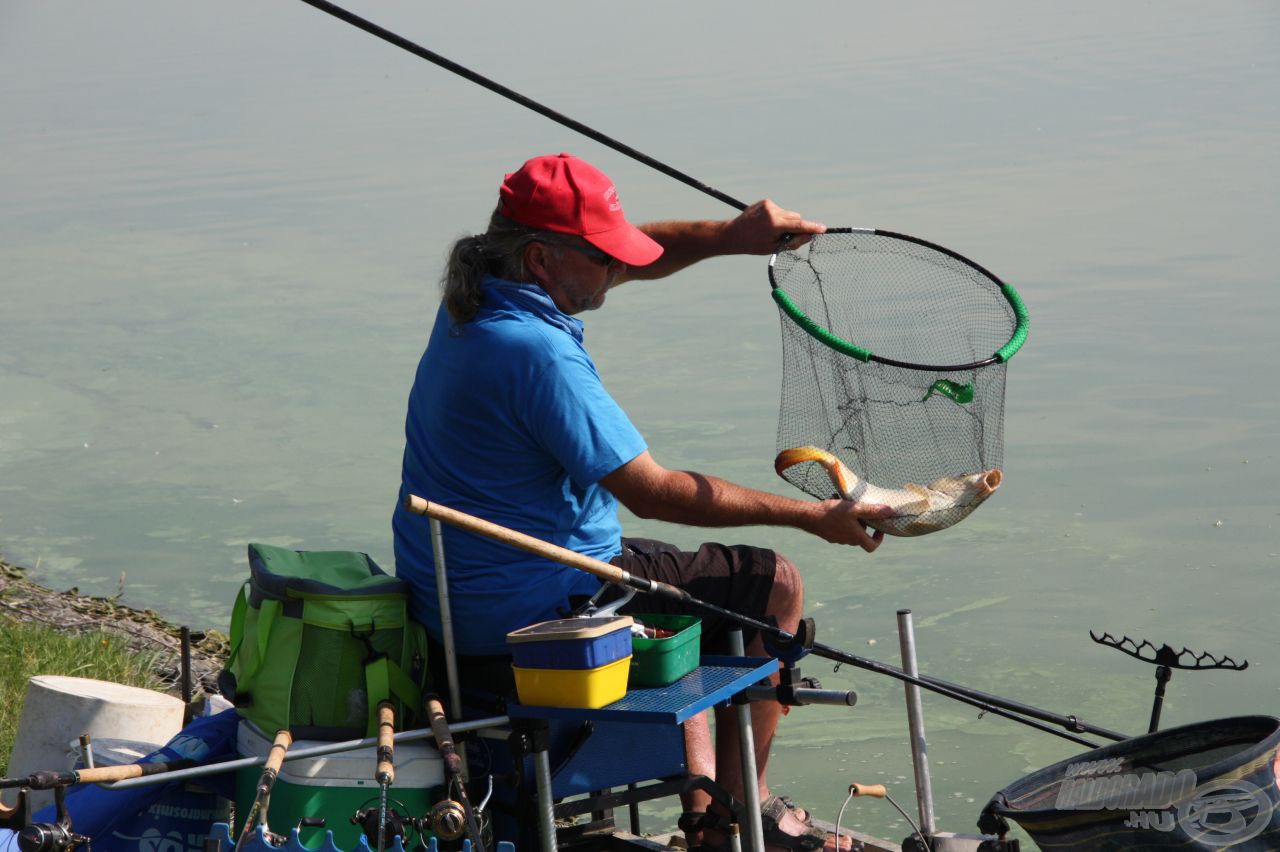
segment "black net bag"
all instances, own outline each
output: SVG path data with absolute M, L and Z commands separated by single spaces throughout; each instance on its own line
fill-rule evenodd
M 943 529 L 963 519 L 998 487 L 1002 479 L 1005 375 L 1009 360 L 1026 339 L 1028 315 L 1016 291 L 983 268 L 942 247 L 904 235 L 865 229 L 835 229 L 814 237 L 805 246 L 777 253 L 770 261 L 770 279 L 781 316 L 784 364 L 776 469 L 787 481 L 820 500 L 833 496 L 894 506 L 897 516 L 867 522 L 890 534 L 912 536 Z
M 991 816 L 1015 820 L 1043 850 L 1218 850 L 1280 850 L 1280 791 L 1277 787 L 1276 763 L 1280 758 L 1280 719 L 1267 716 L 1251 716 L 1208 721 L 1148 734 L 1088 752 L 1030 774 L 995 794 L 978 824 L 991 829 Z

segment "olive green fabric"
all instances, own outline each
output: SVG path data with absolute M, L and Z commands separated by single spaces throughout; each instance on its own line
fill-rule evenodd
M 296 738 L 342 739 L 376 734 L 376 707 L 383 699 L 394 702 L 399 729 L 411 725 L 421 706 L 421 688 L 426 684 L 426 632 L 408 616 L 408 585 L 384 573 L 366 554 L 343 551 L 305 552 L 258 544 L 249 544 L 250 577 L 241 588 L 234 607 L 230 630 L 232 651 L 219 683 L 225 696 L 234 702 L 240 714 L 268 733 L 288 728 Z

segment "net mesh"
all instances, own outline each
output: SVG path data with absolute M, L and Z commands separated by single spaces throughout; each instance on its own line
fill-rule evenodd
M 781 309 L 784 367 L 778 434 L 778 451 L 810 446 L 830 454 L 849 469 L 847 497 L 895 505 L 899 517 L 872 525 L 900 535 L 913 535 L 948 527 L 964 517 L 999 484 L 1003 459 L 1003 417 L 1006 361 L 960 370 L 942 369 L 987 361 L 1012 339 L 1018 316 L 996 280 L 977 267 L 942 250 L 904 237 L 844 230 L 820 235 L 803 247 L 777 254 L 770 269 L 773 282 L 811 322 L 806 324 Z M 808 494 L 824 499 L 843 492 L 831 460 L 809 452 L 785 466 L 782 453 L 777 472 Z M 858 358 L 818 338 L 825 332 L 876 357 L 913 366 L 899 366 Z

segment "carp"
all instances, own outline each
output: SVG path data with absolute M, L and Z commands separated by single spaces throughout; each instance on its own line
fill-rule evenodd
M 787 469 L 799 463 L 816 462 L 824 468 L 841 497 L 858 502 L 889 505 L 897 512 L 889 518 L 869 518 L 864 521 L 871 527 L 895 536 L 918 536 L 946 528 L 959 522 L 996 491 L 1002 480 L 1002 471 L 994 468 L 980 472 L 943 477 L 925 486 L 907 482 L 901 489 L 883 488 L 861 479 L 831 452 L 812 446 L 784 449 L 775 459 L 775 470 L 781 477 Z

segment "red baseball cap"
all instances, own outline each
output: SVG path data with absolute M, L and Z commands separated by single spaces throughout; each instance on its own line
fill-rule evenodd
M 613 182 L 601 171 L 585 161 L 566 153 L 542 156 L 528 160 L 518 171 L 506 175 L 500 190 L 500 213 L 527 227 L 579 236 L 596 247 L 630 266 L 645 266 L 656 260 L 663 252 L 663 247 L 626 220 Z

